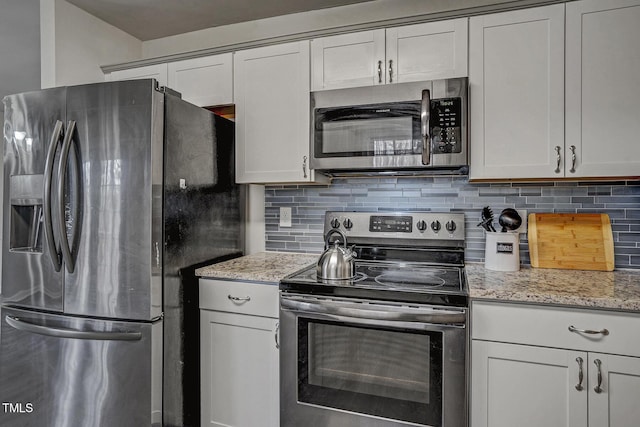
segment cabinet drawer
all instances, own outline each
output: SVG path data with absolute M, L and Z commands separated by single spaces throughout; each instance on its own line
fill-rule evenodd
M 277 285 L 208 279 L 199 279 L 200 301 L 200 308 L 203 309 L 246 314 L 276 318 L 279 318 L 279 290 Z
M 569 349 L 583 351 L 592 351 L 633 356 L 640 356 L 640 342 L 637 338 L 637 334 L 640 329 L 640 314 L 554 307 L 487 302 L 473 302 L 472 309 L 471 334 L 473 339 L 506 342 Z M 569 331 L 570 326 L 584 330 L 600 331 L 606 329 L 609 334 L 591 334 Z

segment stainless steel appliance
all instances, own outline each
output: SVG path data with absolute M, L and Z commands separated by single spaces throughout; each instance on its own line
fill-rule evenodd
M 311 149 L 311 167 L 328 175 L 369 174 L 383 173 L 406 174 L 453 173 L 464 174 L 468 172 L 467 98 L 468 86 L 467 78 L 450 79 L 314 92 L 312 96 L 313 123 Z
M 238 256 L 242 251 L 241 189 L 234 184 L 233 155 L 233 123 L 186 102 L 158 86 L 154 79 L 63 87 L 5 97 L 1 329 L 0 340 L 0 426 L 172 426 L 199 425 L 199 389 L 197 284 L 192 273 L 196 266 L 209 260 Z
M 416 426 L 462 427 L 467 425 L 467 405 L 466 388 L 468 324 L 468 296 L 464 264 L 464 214 L 409 212 L 404 213 L 326 212 L 325 230 L 339 229 L 345 233 L 357 253 L 356 278 L 347 280 L 318 279 L 315 264 L 280 281 L 281 426 L 288 427 L 305 425 L 344 427 L 371 427 Z

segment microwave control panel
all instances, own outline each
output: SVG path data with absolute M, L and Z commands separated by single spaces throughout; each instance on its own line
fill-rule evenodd
M 458 153 L 462 152 L 462 102 L 461 98 L 443 98 L 431 100 L 430 123 L 430 130 L 433 154 Z

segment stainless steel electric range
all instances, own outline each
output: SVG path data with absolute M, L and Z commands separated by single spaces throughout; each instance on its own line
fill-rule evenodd
M 464 213 L 402 212 L 326 212 L 324 229 L 329 245 L 335 239 L 342 239 L 339 233 L 329 233 L 333 228 L 342 231 L 356 254 L 355 275 L 351 280 L 318 280 L 315 264 L 280 281 L 281 426 L 383 427 L 404 426 L 462 427 L 467 425 L 467 390 L 468 291 L 464 267 Z

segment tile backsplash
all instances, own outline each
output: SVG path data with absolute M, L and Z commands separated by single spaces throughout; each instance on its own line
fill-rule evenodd
M 265 193 L 266 250 L 273 251 L 319 253 L 324 249 L 323 224 L 325 211 L 444 211 L 463 212 L 465 216 L 466 240 L 466 260 L 484 262 L 484 230 L 478 226 L 483 206 L 491 206 L 496 217 L 505 208 L 525 209 L 529 212 L 605 213 L 609 215 L 612 223 L 616 268 L 640 268 L 640 181 L 591 182 L 487 183 L 469 183 L 468 177 L 449 177 L 399 178 L 370 178 L 334 179 L 331 185 L 285 186 L 266 186 Z M 292 227 L 279 227 L 279 207 L 292 207 Z M 520 257 L 523 264 L 530 264 L 527 236 L 523 233 L 520 245 Z

